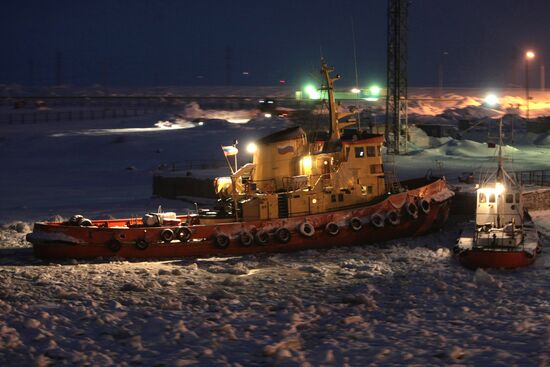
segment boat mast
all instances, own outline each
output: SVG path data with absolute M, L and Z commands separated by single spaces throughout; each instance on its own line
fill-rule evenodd
M 328 104 L 330 124 L 329 129 L 329 141 L 336 141 L 340 140 L 340 133 L 338 125 L 338 118 L 334 96 L 334 81 L 340 79 L 340 75 L 336 75 L 336 78 L 331 78 L 330 73 L 335 69 L 328 66 L 323 60 L 321 72 L 326 80 L 326 86 L 322 86 L 321 90 L 328 90 Z

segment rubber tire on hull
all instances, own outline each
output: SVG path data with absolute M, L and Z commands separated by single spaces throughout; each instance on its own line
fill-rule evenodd
M 175 230 L 175 238 L 179 240 L 181 242 L 187 242 L 190 238 L 192 234 L 191 230 L 187 227 L 180 227 Z
M 373 225 L 377 228 L 381 228 L 384 227 L 384 219 L 382 215 L 378 213 L 376 213 L 372 215 L 370 220 Z
M 305 222 L 301 224 L 300 223 L 299 229 L 300 233 L 304 236 L 307 237 L 311 237 L 314 235 L 315 231 L 315 229 L 311 223 Z
M 269 241 L 269 235 L 266 231 L 262 230 L 259 230 L 255 235 L 254 237 L 257 244 L 263 246 L 267 245 L 267 244 Z
M 119 251 L 121 251 L 120 250 L 122 246 L 120 242 L 115 239 L 113 239 L 107 243 L 107 247 L 110 248 L 108 249 L 115 253 Z
M 417 219 L 418 217 L 418 206 L 413 202 L 408 202 L 405 207 L 408 215 L 413 219 Z
M 149 244 L 145 239 L 139 239 L 135 242 L 135 246 L 137 249 L 144 250 L 148 248 Z
M 228 236 L 227 235 L 219 234 L 221 235 L 216 235 L 214 239 L 214 245 L 218 248 L 222 249 L 226 249 L 229 245 L 230 244 L 230 240 Z
M 429 201 L 425 199 L 420 199 L 418 205 L 420 209 L 424 214 L 428 214 L 430 212 L 431 206 Z
M 397 226 L 400 222 L 399 216 L 397 212 L 392 210 L 387 213 L 386 218 L 388 222 L 389 223 L 394 226 Z
M 358 231 L 362 229 L 362 222 L 359 217 L 354 217 L 350 219 L 350 228 L 354 230 L 354 231 Z
M 239 237 L 239 241 L 242 246 L 247 247 L 251 246 L 252 245 L 254 241 L 254 237 L 253 236 L 250 232 L 246 231 L 244 231 L 240 233 Z
M 161 240 L 165 243 L 170 243 L 174 238 L 174 232 L 170 229 L 163 229 L 160 235 Z
M 284 244 L 288 243 L 291 239 L 291 232 L 286 228 L 280 228 L 275 232 L 275 236 L 278 242 Z
M 326 224 L 325 229 L 329 235 L 334 236 L 336 236 L 339 232 L 339 226 L 334 222 L 330 222 Z

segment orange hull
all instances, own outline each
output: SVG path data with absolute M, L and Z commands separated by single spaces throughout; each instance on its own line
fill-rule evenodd
M 161 232 L 168 228 L 174 230 L 179 227 L 146 227 L 139 225 L 141 221 L 136 219 L 104 220 L 93 221 L 93 227 L 72 226 L 59 223 L 36 223 L 33 232 L 27 239 L 33 243 L 35 256 L 43 258 L 64 258 L 87 259 L 102 257 L 145 258 L 167 258 L 212 256 L 216 255 L 227 256 L 269 252 L 283 252 L 326 247 L 359 245 L 388 240 L 401 237 L 421 235 L 444 224 L 448 220 L 450 196 L 439 198 L 438 194 L 447 189 L 445 180 L 425 181 L 411 179 L 408 186 L 417 188 L 405 192 L 393 195 L 382 201 L 374 204 L 332 212 L 298 217 L 269 220 L 190 225 L 191 235 L 189 239 L 184 241 L 173 240 L 167 243 L 161 240 Z M 425 199 L 431 202 L 430 209 L 427 213 L 420 212 L 415 218 L 405 210 L 404 203 L 420 199 Z M 266 232 L 267 243 L 243 246 L 239 236 L 245 231 L 253 235 L 261 231 Z M 374 213 L 387 213 L 391 211 L 398 212 L 399 223 L 385 221 L 382 227 L 377 227 L 370 219 Z M 282 243 L 276 239 L 275 230 L 285 227 L 291 235 L 288 243 Z M 305 221 L 314 227 L 314 233 L 310 236 L 300 233 L 299 228 Z M 216 242 L 216 236 L 223 236 L 229 240 L 229 245 L 222 250 Z M 329 222 L 338 224 L 338 234 L 330 233 L 326 227 Z M 351 218 L 359 218 L 361 222 L 361 229 L 352 228 Z M 148 244 L 145 248 L 138 248 L 137 241 L 143 241 Z M 108 246 L 114 241 L 120 245 L 115 249 Z M 187 216 L 178 216 L 184 221 Z
M 533 264 L 536 258 L 536 252 L 534 255 L 524 251 L 496 251 L 488 249 L 469 249 L 458 254 L 458 259 L 461 264 L 466 267 L 474 270 L 478 268 L 494 268 L 511 269 L 525 267 Z

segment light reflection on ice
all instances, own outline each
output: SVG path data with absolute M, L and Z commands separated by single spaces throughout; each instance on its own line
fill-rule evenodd
M 62 137 L 83 135 L 84 136 L 98 136 L 127 134 L 138 133 L 149 133 L 160 132 L 168 130 L 173 130 L 186 129 L 195 127 L 195 125 L 188 123 L 170 123 L 166 121 L 160 121 L 156 123 L 154 127 L 128 128 L 95 129 L 89 129 L 71 132 L 56 133 L 49 136 L 54 137 Z

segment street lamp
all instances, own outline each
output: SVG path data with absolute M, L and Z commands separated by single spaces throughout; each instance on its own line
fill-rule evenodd
M 529 120 L 530 116 L 530 111 L 529 104 L 530 100 L 529 85 L 529 62 L 534 59 L 536 55 L 533 51 L 530 50 L 525 53 L 525 81 L 526 103 L 526 118 L 528 122 Z

